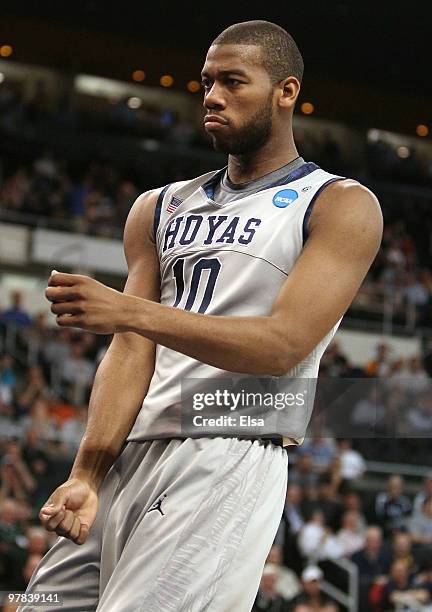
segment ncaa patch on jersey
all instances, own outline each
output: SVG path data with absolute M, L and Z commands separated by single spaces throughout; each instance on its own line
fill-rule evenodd
M 280 191 L 279 191 L 274 195 L 273 200 L 273 204 L 277 207 L 282 208 L 286 207 L 293 202 L 298 198 L 298 194 L 295 190 L 289 189 L 285 189 Z

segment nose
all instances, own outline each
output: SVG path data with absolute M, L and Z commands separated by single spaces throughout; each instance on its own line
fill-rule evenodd
M 215 81 L 212 86 L 204 95 L 203 106 L 206 110 L 217 109 L 222 109 L 226 107 L 225 100 L 223 95 L 222 88 Z

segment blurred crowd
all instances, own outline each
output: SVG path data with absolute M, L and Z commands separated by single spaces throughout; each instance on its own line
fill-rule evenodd
M 48 151 L 29 165 L 19 165 L 7 172 L 0 183 L 0 207 L 7 211 L 31 215 L 30 222 L 45 216 L 68 224 L 71 230 L 111 237 L 118 235 L 123 227 L 130 208 L 140 192 L 137 184 L 110 164 L 94 162 L 85 167 L 83 171 L 77 166 L 70 167 L 65 160 L 58 159 Z
M 329 584 L 347 592 L 347 577 L 341 566 L 347 559 L 358 572 L 358 608 L 360 612 L 381 612 L 395 610 L 426 610 L 432 599 L 432 473 L 425 477 L 422 489 L 414 496 L 406 494 L 404 480 L 398 475 L 389 476 L 386 488 L 373 495 L 367 495 L 357 488 L 366 469 L 360 453 L 352 449 L 349 440 L 341 440 L 336 444 L 330 438 L 316 438 L 304 445 L 297 453 L 297 460 L 291 469 L 282 520 L 277 537 L 266 562 L 258 594 L 253 610 L 273 612 L 335 612 L 346 609 L 334 599 L 334 591 L 329 589 Z M 343 468 L 335 471 L 333 462 L 337 457 Z M 327 466 L 322 457 L 328 457 Z
M 371 384 L 356 402 L 344 407 L 349 414 L 348 437 L 331 431 L 331 419 L 323 422 L 318 397 L 312 429 L 317 424 L 319 431 L 307 438 L 303 445 L 290 453 L 289 484 L 283 518 L 273 547 L 266 563 L 254 610 L 307 612 L 316 611 L 334 612 L 345 609 L 333 599 L 326 586 L 328 581 L 346 591 L 346 576 L 334 562 L 348 558 L 358 567 L 360 584 L 360 610 L 382 611 L 395 609 L 396 602 L 406 598 L 429 603 L 432 593 L 432 474 L 428 475 L 421 490 L 396 475 L 369 488 L 367 460 L 382 460 L 387 426 L 394 425 L 396 415 L 402 424 L 399 433 L 404 436 L 409 426 L 415 452 L 413 456 L 407 439 L 388 438 L 387 443 L 396 445 L 396 461 L 428 464 L 429 451 L 428 444 L 432 420 L 430 377 L 418 355 L 402 357 L 393 354 L 386 344 L 378 344 L 374 358 L 361 368 L 351 364 L 337 343 L 333 344 L 323 357 L 320 377 L 325 381 L 351 379 Z M 95 371 L 107 348 L 104 337 L 74 330 L 49 326 L 44 315 L 30 316 L 22 305 L 22 293 L 15 291 L 10 294 L 10 303 L 0 314 L 0 326 L 3 351 L 0 364 L 0 589 L 23 590 L 36 564 L 53 543 L 56 537 L 39 528 L 38 511 L 53 489 L 67 477 L 86 425 L 89 395 Z M 7 353 L 12 332 L 15 351 Z M 371 433 L 368 428 L 375 421 L 380 429 Z M 392 460 L 390 452 L 385 450 L 386 459 Z M 425 445 L 421 455 L 421 436 Z

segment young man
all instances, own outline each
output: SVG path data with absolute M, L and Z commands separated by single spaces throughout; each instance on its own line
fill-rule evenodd
M 181 382 L 187 380 L 188 396 L 203 388 L 204 381 L 263 377 L 270 382 L 317 376 L 319 359 L 376 255 L 382 232 L 381 214 L 375 195 L 356 182 L 332 175 L 298 157 L 293 138 L 292 119 L 303 73 L 303 60 L 292 38 L 281 28 L 268 22 L 254 21 L 232 25 L 211 44 L 202 72 L 206 128 L 218 150 L 228 153 L 228 168 L 141 195 L 132 208 L 125 229 L 125 252 L 130 272 L 123 295 L 85 276 L 53 273 L 46 293 L 60 326 L 73 326 L 99 333 L 116 333 L 97 374 L 90 403 L 88 424 L 69 479 L 54 492 L 39 515 L 46 528 L 62 535 L 40 564 L 28 589 L 61 591 L 65 611 L 190 611 L 245 612 L 251 610 L 265 560 L 279 524 L 285 497 L 288 460 L 281 444 L 262 440 L 266 435 L 279 436 L 284 444 L 300 442 L 306 424 L 275 426 L 269 408 L 266 423 L 252 435 L 238 426 L 196 429 L 181 413 Z

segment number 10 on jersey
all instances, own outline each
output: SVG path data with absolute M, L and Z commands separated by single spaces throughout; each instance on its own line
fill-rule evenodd
M 212 299 L 217 279 L 222 266 L 220 261 L 216 258 L 206 259 L 208 258 L 202 258 L 193 266 L 191 274 L 191 279 L 189 292 L 184 309 L 191 310 L 194 305 L 202 277 L 204 271 L 208 270 L 207 282 L 205 287 L 201 304 L 196 312 L 201 313 L 205 313 Z M 177 260 L 173 267 L 174 278 L 176 286 L 176 298 L 173 307 L 177 307 L 182 300 L 185 290 L 185 259 L 183 258 Z

